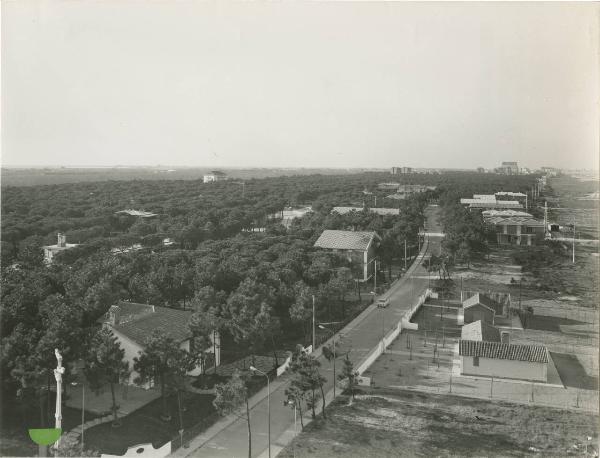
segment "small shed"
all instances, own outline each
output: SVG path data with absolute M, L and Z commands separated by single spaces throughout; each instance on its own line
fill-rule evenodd
M 464 322 L 465 324 L 474 322 L 480 320 L 485 323 L 492 324 L 494 323 L 494 315 L 502 313 L 498 308 L 499 304 L 483 294 L 478 293 L 463 302 L 463 308 Z

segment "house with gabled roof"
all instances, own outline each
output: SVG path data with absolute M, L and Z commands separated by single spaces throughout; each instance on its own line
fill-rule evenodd
M 177 342 L 181 348 L 189 352 L 192 348 L 192 335 L 189 327 L 192 311 L 182 310 L 145 304 L 122 301 L 110 307 L 106 315 L 99 320 L 103 326 L 108 327 L 117 338 L 121 346 L 125 350 L 124 360 L 128 362 L 131 372 L 128 383 L 132 384 L 138 374 L 133 371 L 134 359 L 143 351 L 146 339 L 151 335 L 154 330 L 159 329 L 163 331 Z M 216 331 L 211 334 L 212 348 L 206 349 L 206 353 L 212 353 L 213 357 L 212 365 L 218 366 L 220 362 L 220 335 Z M 204 368 L 200 365 L 187 374 L 192 375 L 199 375 Z
M 477 293 L 462 302 L 462 306 L 463 310 L 464 322 L 466 324 L 480 320 L 489 324 L 494 324 L 494 317 L 497 315 L 505 316 L 507 312 L 507 305 L 499 302 L 482 293 Z
M 480 341 L 499 342 L 501 341 L 501 334 L 499 329 L 480 320 L 464 325 L 461 330 L 461 339 L 466 340 Z
M 503 333 L 504 341 L 469 340 L 463 339 L 459 340 L 460 369 L 462 375 L 479 376 L 498 378 L 506 378 L 530 381 L 547 382 L 547 368 L 549 360 L 548 350 L 545 346 L 535 345 L 519 345 L 509 344 L 508 333 Z
M 325 230 L 317 240 L 313 246 L 326 249 L 344 256 L 351 262 L 359 266 L 362 274 L 359 279 L 361 281 L 366 281 L 370 279 L 374 272 L 374 267 L 375 252 L 376 248 L 381 241 L 380 235 L 373 231 L 355 231 L 333 230 Z

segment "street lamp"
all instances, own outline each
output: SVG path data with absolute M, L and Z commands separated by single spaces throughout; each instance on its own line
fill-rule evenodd
M 85 384 L 83 380 L 81 383 L 77 382 L 71 382 L 71 386 L 75 387 L 79 385 L 81 385 L 82 389 L 82 402 L 81 429 L 81 450 L 83 455 L 84 445 L 84 428 L 83 426 L 85 422 Z
M 323 330 L 329 331 L 332 335 L 333 339 L 333 394 L 335 400 L 336 392 L 336 351 L 335 332 L 332 330 L 320 324 L 319 323 L 318 327 Z
M 296 439 L 297 435 L 297 404 L 295 401 L 293 402 L 290 400 L 284 400 L 283 403 L 284 405 L 291 406 L 293 405 L 294 409 L 294 436 Z M 296 445 L 294 443 L 293 451 L 293 455 L 295 458 L 295 449 Z
M 270 409 L 270 380 L 268 375 L 253 366 L 250 366 L 250 370 L 254 372 L 256 372 L 266 377 L 267 378 L 268 388 L 268 395 L 267 399 L 268 403 L 268 454 L 269 458 L 271 458 L 271 447 L 270 420 L 271 416 Z

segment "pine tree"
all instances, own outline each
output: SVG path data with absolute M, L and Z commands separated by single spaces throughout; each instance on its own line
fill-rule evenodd
M 124 359 L 125 351 L 122 349 L 118 340 L 108 328 L 102 328 L 93 336 L 89 350 L 85 358 L 85 364 L 84 373 L 92 390 L 98 393 L 106 385 L 110 386 L 112 402 L 111 409 L 113 413 L 113 425 L 117 425 L 118 421 L 117 412 L 119 407 L 116 403 L 115 388 L 115 384 L 118 384 L 120 379 L 128 377 L 128 364 Z

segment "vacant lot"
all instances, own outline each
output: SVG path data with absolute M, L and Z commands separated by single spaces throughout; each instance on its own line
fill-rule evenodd
M 454 397 L 450 395 L 438 395 L 418 393 L 407 391 L 374 390 L 359 396 L 350 405 L 347 398 L 342 397 L 329 407 L 327 421 L 320 419 L 310 424 L 279 456 L 286 457 L 317 457 L 342 456 L 350 457 L 479 456 L 531 456 L 533 451 L 532 447 L 539 451 L 537 456 L 583 456 L 588 435 L 594 438 L 589 444 L 597 442 L 597 416 L 563 411 L 548 408 L 523 406 L 499 402 L 493 402 Z

